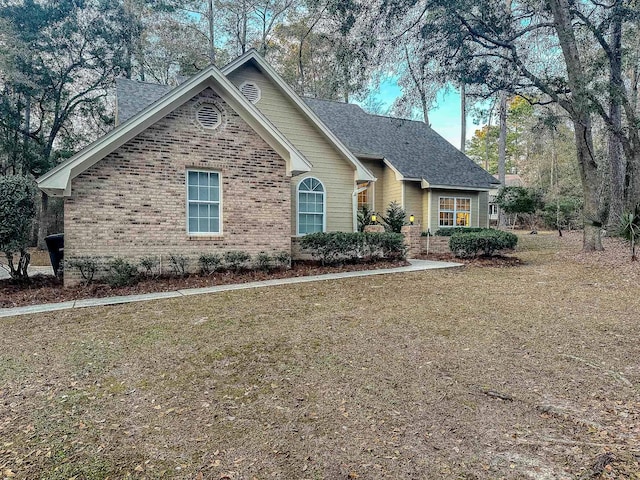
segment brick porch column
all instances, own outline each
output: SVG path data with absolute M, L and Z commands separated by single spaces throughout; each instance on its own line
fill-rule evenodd
M 421 253 L 421 225 L 406 225 L 402 227 L 401 232 L 405 238 L 405 242 L 408 247 L 407 256 L 409 258 L 414 258 Z

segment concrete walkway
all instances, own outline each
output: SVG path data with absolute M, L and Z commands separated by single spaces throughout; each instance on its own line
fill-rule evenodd
M 409 260 L 410 266 L 385 269 L 356 271 L 277 279 L 236 284 L 222 285 L 165 292 L 160 292 L 145 294 L 86 299 L 57 303 L 43 304 L 12 308 L 0 308 L 0 317 L 6 317 L 63 310 L 78 308 L 121 304 L 204 294 L 209 294 L 229 291 L 259 288 L 272 286 L 305 283 L 318 281 L 398 273 L 403 273 L 446 268 L 459 267 L 463 265 L 458 263 L 418 260 Z

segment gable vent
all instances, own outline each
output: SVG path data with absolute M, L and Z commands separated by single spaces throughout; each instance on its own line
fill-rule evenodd
M 216 129 L 221 123 L 221 118 L 222 116 L 220 111 L 215 105 L 206 103 L 199 107 L 196 113 L 196 118 L 198 122 L 203 128 L 210 129 Z
M 259 88 L 256 84 L 247 82 L 242 84 L 240 88 L 241 93 L 252 103 L 255 104 L 260 100 L 261 96 L 261 92 Z

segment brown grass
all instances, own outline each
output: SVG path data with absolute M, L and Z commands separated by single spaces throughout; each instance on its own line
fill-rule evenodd
M 630 266 L 620 274 L 608 263 L 578 255 L 579 239 L 571 235 L 560 240 L 549 234 L 521 238 L 521 266 L 426 272 L 335 281 L 5 319 L 0 340 L 0 476 L 33 479 L 177 478 L 194 479 L 378 479 L 486 479 L 639 478 L 640 412 L 640 342 L 638 326 L 638 266 Z M 514 399 L 502 400 L 489 391 Z

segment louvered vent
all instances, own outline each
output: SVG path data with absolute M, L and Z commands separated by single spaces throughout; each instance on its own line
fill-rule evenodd
M 256 84 L 247 82 L 243 84 L 240 88 L 241 93 L 252 103 L 255 104 L 260 100 L 261 96 L 261 92 L 259 88 Z
M 196 113 L 196 117 L 198 122 L 203 128 L 210 129 L 216 129 L 221 123 L 221 118 L 222 116 L 220 111 L 215 105 L 206 103 L 199 107 Z

